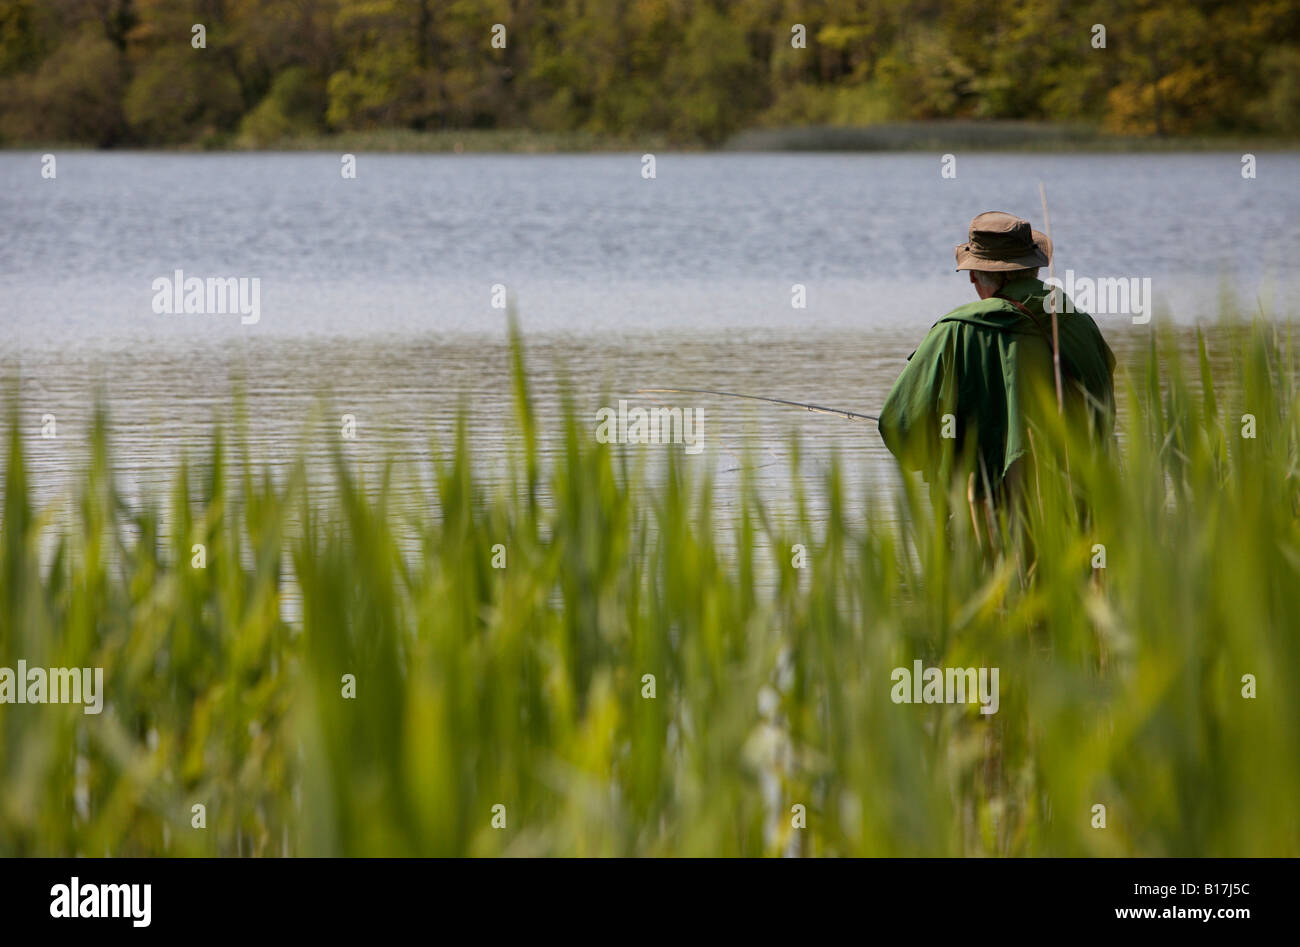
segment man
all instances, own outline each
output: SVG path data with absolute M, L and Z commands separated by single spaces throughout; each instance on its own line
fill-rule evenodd
M 1013 503 L 1034 457 L 1030 433 L 1041 410 L 1057 411 L 1048 284 L 1038 279 L 1038 270 L 1049 263 L 1052 247 L 1046 236 L 1032 229 L 1028 221 L 1003 212 L 986 212 L 972 219 L 968 242 L 956 247 L 957 271 L 967 270 L 979 300 L 952 310 L 933 326 L 894 385 L 880 414 L 879 433 L 905 470 L 920 470 L 933 490 L 942 491 L 964 478 L 977 540 L 983 545 L 981 521 L 991 519 L 993 507 Z M 1114 426 L 1113 355 L 1089 314 L 1068 310 L 1063 292 L 1056 291 L 1063 410 L 1068 424 L 1087 426 L 1099 443 L 1110 439 Z M 984 502 L 985 516 L 976 516 L 976 500 Z

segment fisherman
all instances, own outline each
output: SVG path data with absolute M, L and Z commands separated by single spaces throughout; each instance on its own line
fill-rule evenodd
M 991 531 L 994 509 L 1016 509 L 1034 457 L 1033 429 L 1043 405 L 1064 414 L 1068 425 L 1085 425 L 1097 443 L 1108 443 L 1114 430 L 1113 355 L 1090 315 L 1065 304 L 1064 295 L 1058 288 L 1054 307 L 1059 330 L 1060 405 L 1053 362 L 1052 287 L 1038 278 L 1039 269 L 1050 263 L 1051 241 L 1025 220 L 1004 212 L 984 212 L 971 221 L 968 241 L 956 247 L 957 271 L 966 270 L 980 300 L 958 307 L 934 324 L 896 381 L 884 405 L 879 422 L 881 437 L 904 469 L 920 471 L 935 493 L 965 480 L 972 524 L 982 549 L 984 530 Z

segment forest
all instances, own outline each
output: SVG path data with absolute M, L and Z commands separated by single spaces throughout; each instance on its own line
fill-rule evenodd
M 266 0 L 0 0 L 0 146 L 61 143 L 98 147 L 256 147 L 346 132 L 484 130 L 574 134 L 627 144 L 649 134 L 678 146 L 717 146 L 742 130 L 940 120 L 1010 120 L 1083 126 L 1102 134 L 1157 138 L 1260 136 L 1292 141 L 1300 134 L 1300 4 L 1293 0 L 1149 0 L 1127 3 L 1069 0 L 1027 0 L 1014 6 L 982 0 Z

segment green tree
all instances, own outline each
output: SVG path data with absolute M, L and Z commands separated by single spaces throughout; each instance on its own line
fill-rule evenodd
M 138 69 L 126 92 L 124 106 L 127 120 L 134 133 L 143 141 L 152 142 L 210 140 L 233 128 L 241 113 L 242 101 L 238 82 L 224 65 L 188 47 L 177 46 L 159 49 Z
M 758 84 L 761 73 L 748 54 L 745 34 L 737 23 L 706 3 L 698 5 L 679 52 L 670 58 L 665 77 L 665 84 L 674 104 L 671 131 L 685 139 L 700 139 L 709 143 L 718 143 L 749 120 L 759 97 Z
M 7 107 L 1 118 L 5 139 L 69 142 L 81 141 L 100 146 L 111 145 L 120 139 L 125 129 L 121 106 L 123 63 L 119 52 L 108 39 L 89 28 L 70 36 L 32 75 L 22 75 L 7 81 L 7 102 L 18 103 L 26 107 Z

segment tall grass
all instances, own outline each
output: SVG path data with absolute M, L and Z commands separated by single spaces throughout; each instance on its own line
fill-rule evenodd
M 519 345 L 515 378 L 520 449 L 503 487 L 477 469 L 466 422 L 452 444 L 436 448 L 427 501 L 413 512 L 399 501 L 400 474 L 392 464 L 365 476 L 339 452 L 327 476 L 300 463 L 287 478 L 252 469 L 215 431 L 208 459 L 179 467 L 171 495 L 128 504 L 114 485 L 108 419 L 100 415 L 72 515 L 34 509 L 22 433 L 14 421 L 7 451 L 0 539 L 0 665 L 103 666 L 108 705 L 99 717 L 66 705 L 0 705 L 0 855 L 1267 855 L 1300 855 L 1300 550 L 1296 352 L 1270 326 L 1239 334 L 1233 370 L 1214 378 L 1206 352 L 1185 360 L 1164 342 L 1122 376 L 1124 450 L 1107 458 L 1070 443 L 1068 476 L 1045 465 L 1031 493 L 1032 555 L 1013 544 L 991 563 L 976 553 L 960 502 L 950 526 L 914 485 L 865 507 L 846 502 L 836 464 L 816 482 L 794 480 L 789 496 L 764 497 L 742 472 L 734 516 L 717 513 L 715 486 L 673 451 L 660 471 L 639 464 L 637 450 L 596 443 L 591 421 L 567 409 L 557 457 L 544 464 Z M 971 705 L 893 703 L 892 668 L 930 665 L 1000 668 L 1000 711 L 988 717 Z M 207 546 L 206 568 L 191 566 L 194 543 Z M 793 568 L 793 545 L 807 546 L 807 568 Z M 206 805 L 206 828 L 193 828 L 193 805 Z M 1105 545 L 1106 569 L 1092 572 L 1096 544 Z M 1242 415 L 1254 415 L 1257 437 L 1242 437 Z M 1255 675 L 1257 697 L 1242 697 L 1244 674 Z M 1087 494 L 1092 515 L 1082 518 L 1075 493 Z M 493 568 L 495 544 L 505 546 L 505 568 Z M 1044 444 L 1070 434 L 1040 429 Z

